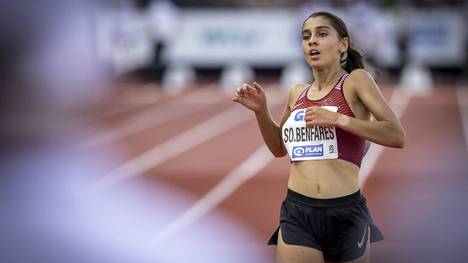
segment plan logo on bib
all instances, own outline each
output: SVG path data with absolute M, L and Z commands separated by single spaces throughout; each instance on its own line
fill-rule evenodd
M 323 151 L 323 144 L 318 144 L 316 145 L 311 145 L 297 146 L 293 147 L 292 154 L 293 152 L 293 158 L 306 157 L 312 157 L 323 156 L 324 152 Z

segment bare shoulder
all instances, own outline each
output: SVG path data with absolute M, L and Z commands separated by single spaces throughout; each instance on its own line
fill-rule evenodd
M 376 84 L 374 79 L 369 72 L 364 69 L 355 69 L 350 73 L 348 78 L 345 80 L 344 84 L 348 89 L 350 88 L 357 91 L 362 89 L 366 90 L 368 89 L 377 88 L 377 84 Z
M 280 128 L 285 123 L 291 112 L 301 92 L 305 89 L 307 85 L 305 84 L 298 84 L 294 85 L 289 89 L 288 100 L 284 110 L 282 120 L 280 124 Z
M 296 84 L 292 86 L 289 91 L 289 102 L 295 102 L 298 98 L 299 96 L 304 90 L 308 85 L 306 84 Z
M 349 75 L 348 79 L 356 81 L 373 81 L 373 77 L 371 75 L 367 70 L 363 69 L 354 69 Z

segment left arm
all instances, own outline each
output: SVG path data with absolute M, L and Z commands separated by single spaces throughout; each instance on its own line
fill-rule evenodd
M 391 109 L 372 78 L 365 70 L 359 69 L 352 72 L 349 78 L 349 84 L 360 100 L 367 109 L 375 117 L 375 121 L 363 120 L 347 116 L 343 114 L 333 112 L 317 107 L 308 108 L 306 112 L 306 125 L 309 127 L 317 125 L 324 126 L 335 126 L 345 130 L 375 143 L 386 146 L 398 148 L 403 148 L 406 140 L 406 135 L 400 122 Z

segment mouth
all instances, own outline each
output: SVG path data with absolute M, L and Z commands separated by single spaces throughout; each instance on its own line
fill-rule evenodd
M 315 58 L 319 56 L 320 54 L 320 52 L 318 50 L 314 49 L 313 49 L 309 51 L 309 55 L 313 58 Z

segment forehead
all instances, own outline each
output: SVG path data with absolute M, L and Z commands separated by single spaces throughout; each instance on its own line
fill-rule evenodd
M 315 29 L 324 27 L 326 28 L 328 27 L 331 31 L 333 28 L 333 27 L 328 19 L 325 18 L 321 16 L 317 16 L 319 17 L 312 17 L 306 20 L 303 25 L 303 30 L 315 30 Z

